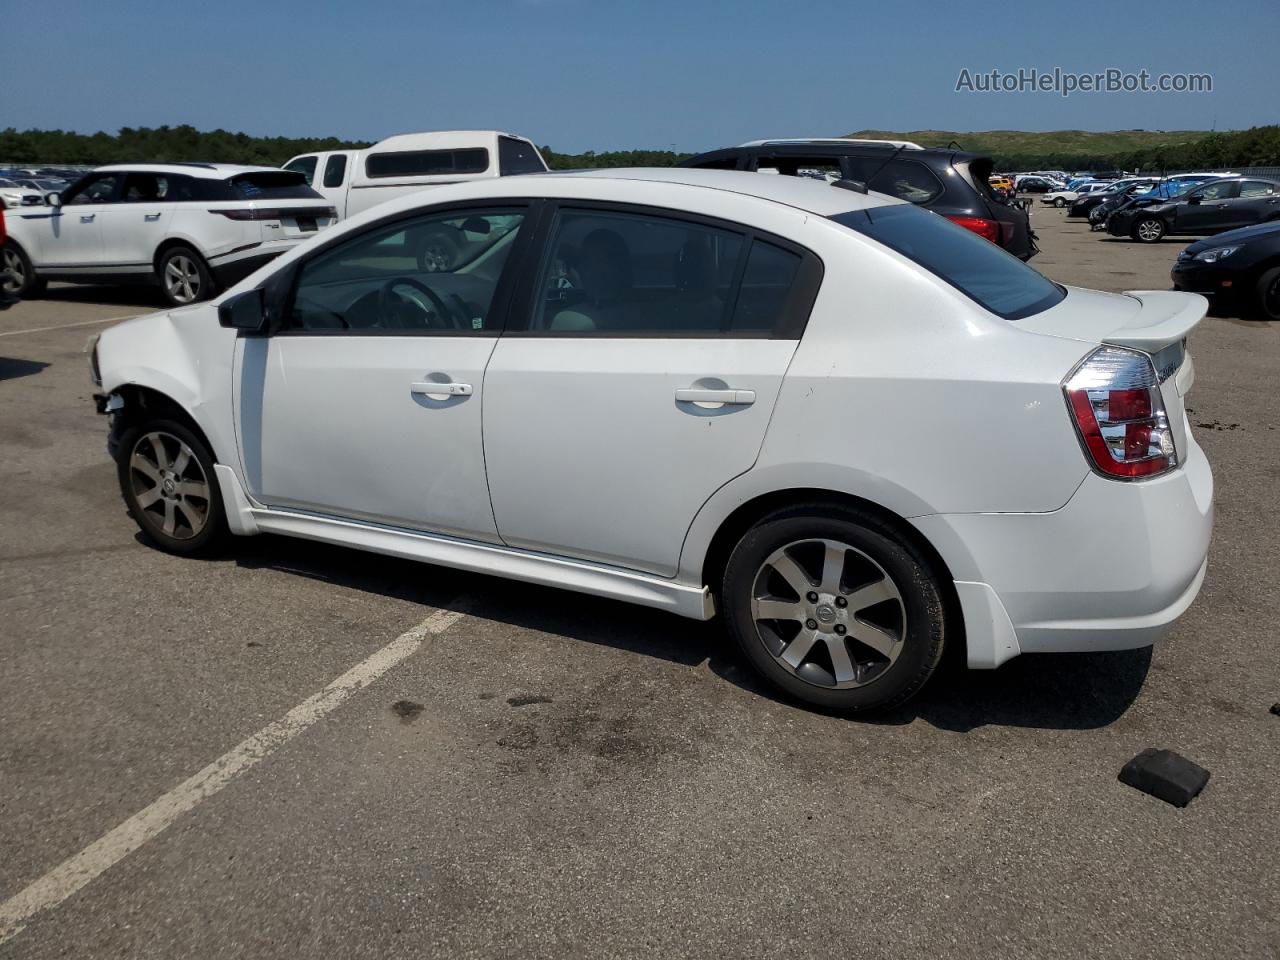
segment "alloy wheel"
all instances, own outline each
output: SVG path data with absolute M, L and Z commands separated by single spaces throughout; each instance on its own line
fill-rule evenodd
M 202 283 L 199 268 L 192 258 L 184 254 L 176 254 L 167 260 L 164 273 L 164 282 L 168 293 L 173 300 L 182 303 L 191 303 L 197 300 L 201 291 Z
M 1147 241 L 1154 241 L 1160 239 L 1163 234 L 1163 229 L 1159 222 L 1154 220 L 1145 220 L 1138 224 L 1137 228 L 1140 239 Z
M 129 474 L 132 492 L 137 506 L 154 526 L 168 536 L 181 540 L 188 540 L 198 536 L 208 523 L 210 503 L 210 487 L 203 468 L 191 448 L 177 436 L 161 431 L 152 431 L 139 437 L 130 453 Z
M 3 276 L 3 289 L 6 293 L 15 294 L 22 290 L 26 281 L 26 273 L 22 259 L 14 249 L 4 249 L 2 266 Z
M 752 589 L 751 616 L 759 639 L 778 664 L 802 681 L 830 689 L 852 689 L 871 683 L 892 666 L 903 652 L 907 626 L 906 611 L 901 591 L 883 567 L 866 553 L 842 541 L 827 539 L 796 541 L 773 552 L 758 569 Z

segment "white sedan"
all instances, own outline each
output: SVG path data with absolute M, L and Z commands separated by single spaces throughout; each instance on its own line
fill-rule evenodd
M 1206 312 L 1203 297 L 1160 291 L 1118 295 L 1061 287 L 971 232 L 909 204 L 840 183 L 722 171 L 665 169 L 494 179 L 432 190 L 377 207 L 292 250 L 211 303 L 127 321 L 103 333 L 91 357 L 124 499 L 143 532 L 160 548 L 184 554 L 206 551 L 225 534 L 280 533 L 620 599 L 703 620 L 719 614 L 751 664 L 778 688 L 811 705 L 850 711 L 903 703 L 925 684 L 948 644 L 962 645 L 970 667 L 992 668 L 1023 652 L 1112 650 L 1153 644 L 1195 598 L 1203 579 L 1212 523 L 1212 473 L 1183 412 L 1193 373 L 1185 339 Z

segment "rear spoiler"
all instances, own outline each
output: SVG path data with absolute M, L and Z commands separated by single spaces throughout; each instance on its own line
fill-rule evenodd
M 1141 303 L 1142 308 L 1130 322 L 1103 338 L 1104 342 L 1137 349 L 1150 354 L 1157 353 L 1166 347 L 1184 340 L 1207 314 L 1208 300 L 1201 295 L 1170 291 L 1134 290 L 1124 292 Z

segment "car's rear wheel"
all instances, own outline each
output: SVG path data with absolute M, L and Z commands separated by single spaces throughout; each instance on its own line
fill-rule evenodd
M 1280 266 L 1265 271 L 1260 277 L 1256 285 L 1255 295 L 1255 302 L 1259 315 L 1266 320 L 1280 321 Z
M 1161 240 L 1165 234 L 1166 230 L 1164 222 L 1160 218 L 1152 217 L 1139 219 L 1134 225 L 1132 231 L 1133 238 L 1141 242 L 1152 243 Z
M 163 292 L 170 303 L 176 306 L 184 306 L 211 298 L 216 292 L 214 279 L 204 259 L 188 246 L 174 246 L 165 251 L 157 265 L 157 273 Z
M 122 493 L 130 513 L 144 534 L 164 551 L 187 555 L 209 552 L 226 533 L 225 515 L 211 455 L 199 437 L 184 424 L 175 420 L 157 419 L 138 424 L 126 431 L 119 446 L 118 477 Z
M 728 559 L 722 587 L 724 612 L 731 631 L 750 663 L 772 684 L 801 701 L 823 708 L 846 712 L 892 707 L 908 700 L 923 686 L 941 659 L 945 637 L 945 611 L 940 580 L 917 545 L 872 514 L 816 505 L 766 517 L 745 534 Z
M 10 241 L 5 243 L 0 254 L 0 287 L 6 295 L 27 298 L 39 295 L 46 288 L 46 283 L 38 278 L 28 256 L 20 246 Z
M 1054 199 L 1053 205 L 1058 208 L 1062 208 L 1066 206 L 1066 202 L 1064 198 L 1060 197 Z

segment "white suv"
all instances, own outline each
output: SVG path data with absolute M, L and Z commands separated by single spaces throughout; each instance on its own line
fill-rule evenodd
M 695 168 L 490 179 L 406 196 L 348 220 L 253 276 L 212 305 L 127 321 L 104 332 L 90 355 L 126 505 L 148 539 L 177 554 L 207 551 L 222 534 L 273 532 L 591 593 L 704 619 L 720 614 L 753 666 L 784 691 L 821 707 L 854 710 L 904 701 L 928 679 L 948 643 L 965 649 L 970 666 L 992 668 L 1022 652 L 1121 649 L 1153 644 L 1194 599 L 1204 576 L 1212 521 L 1212 474 L 1184 416 L 1193 365 L 1183 346 L 1208 305 L 1203 297 L 1162 291 L 1116 295 L 1058 286 L 980 236 L 920 207 L 838 183 Z M 453 257 L 421 256 L 443 232 L 452 236 Z
M 2 266 L 7 272 L 3 291 L 23 298 L 37 295 L 49 280 L 85 283 L 155 281 L 174 306 L 206 299 L 336 221 L 335 211 L 297 173 L 271 168 L 194 163 L 105 166 L 90 173 L 62 193 L 45 197 L 46 206 L 11 210 Z

